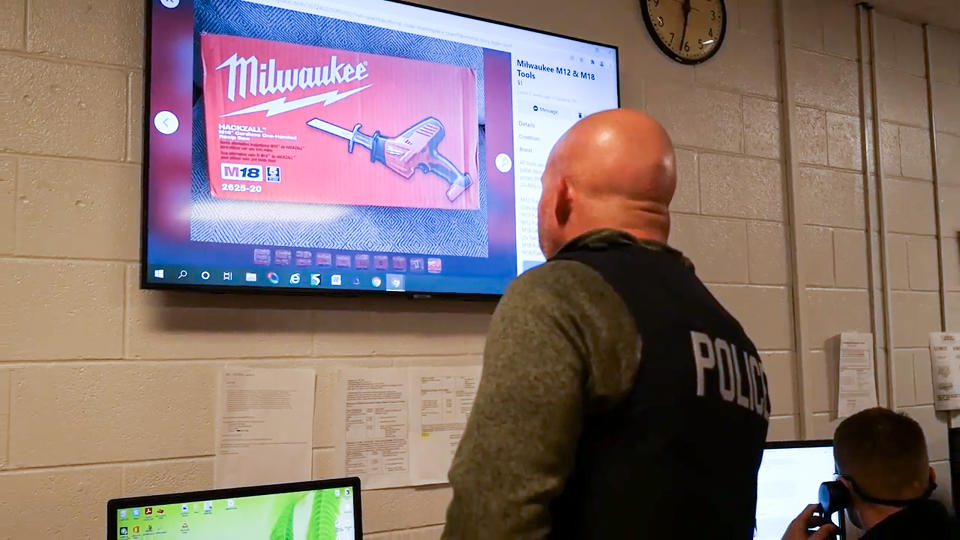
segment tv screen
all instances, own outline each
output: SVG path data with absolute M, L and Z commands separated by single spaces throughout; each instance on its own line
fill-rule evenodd
M 152 0 L 148 11 L 149 45 L 146 122 L 142 278 L 143 287 L 407 293 L 498 295 L 516 275 L 545 261 L 537 239 L 537 208 L 542 170 L 552 145 L 579 117 L 619 106 L 617 48 L 392 1 L 365 0 Z

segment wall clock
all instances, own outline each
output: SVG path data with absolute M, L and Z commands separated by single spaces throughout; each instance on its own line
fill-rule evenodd
M 645 24 L 653 40 L 668 57 L 683 64 L 698 64 L 712 57 L 719 49 L 724 39 L 726 26 L 726 13 L 724 0 L 640 0 L 641 7 Z

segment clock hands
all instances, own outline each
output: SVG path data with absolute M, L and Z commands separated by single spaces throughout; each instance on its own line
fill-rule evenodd
M 691 0 L 683 0 L 683 4 L 682 6 L 684 17 L 683 29 L 682 34 L 680 45 L 680 52 L 682 53 L 685 41 L 685 37 L 687 29 L 689 17 L 689 14 L 691 10 Z

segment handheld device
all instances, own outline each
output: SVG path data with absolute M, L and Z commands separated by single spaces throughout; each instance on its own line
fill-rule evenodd
M 326 480 L 115 499 L 109 501 L 107 507 L 107 540 L 140 540 L 169 535 L 184 539 L 221 540 L 248 540 L 271 538 L 282 538 L 292 540 L 356 540 L 362 538 L 360 483 L 358 477 Z

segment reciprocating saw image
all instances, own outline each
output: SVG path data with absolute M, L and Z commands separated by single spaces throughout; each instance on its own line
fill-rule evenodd
M 382 135 L 377 130 L 372 136 L 360 132 L 361 124 L 356 124 L 352 131 L 317 118 L 308 121 L 307 125 L 318 130 L 346 139 L 348 152 L 352 154 L 355 143 L 369 149 L 371 162 L 379 162 L 408 180 L 416 170 L 437 175 L 449 184 L 446 196 L 448 200 L 453 201 L 460 197 L 471 184 L 469 176 L 461 171 L 439 152 L 438 146 L 445 136 L 443 123 L 433 117 L 428 117 L 410 127 L 396 137 L 390 138 Z

